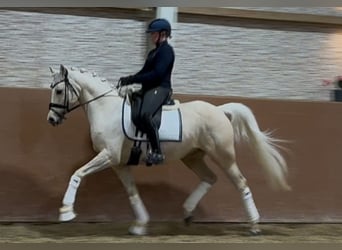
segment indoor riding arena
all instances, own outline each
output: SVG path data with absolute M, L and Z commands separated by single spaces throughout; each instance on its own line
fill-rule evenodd
M 183 203 L 199 182 L 198 177 L 179 161 L 152 167 L 141 165 L 131 167 L 142 199 L 150 216 L 149 233 L 144 236 L 134 236 L 127 233 L 134 216 L 126 191 L 112 169 L 106 169 L 86 177 L 80 186 L 75 205 L 77 216 L 72 222 L 58 222 L 59 210 L 72 173 L 95 156 L 89 134 L 89 126 L 84 110 L 80 108 L 68 114 L 62 125 L 54 127 L 47 122 L 51 77 L 49 66 L 58 68 L 61 63 L 97 72 L 115 85 L 119 78 L 139 70 L 150 47 L 144 31 L 148 22 L 163 11 L 159 8 L 26 8 L 0 9 L 0 41 L 2 48 L 0 64 L 0 109 L 2 116 L 0 127 L 0 243 L 20 242 L 25 243 L 57 242 L 70 243 L 193 243 L 342 243 L 342 191 L 341 187 L 342 169 L 341 163 L 342 113 L 339 78 L 342 73 L 342 8 L 182 8 L 175 8 L 177 13 L 171 42 L 176 54 L 173 82 L 174 99 L 181 101 L 202 100 L 217 105 L 233 102 L 245 104 L 253 111 L 261 130 L 271 132 L 274 137 L 282 140 L 280 151 L 288 165 L 288 181 L 291 191 L 276 191 L 269 187 L 259 165 L 246 145 L 236 143 L 237 162 L 250 187 L 260 215 L 261 235 L 253 236 L 249 233 L 247 220 L 240 196 L 230 180 L 215 165 L 211 168 L 218 178 L 216 183 L 201 201 L 195 211 L 192 224 L 186 225 L 183 220 Z

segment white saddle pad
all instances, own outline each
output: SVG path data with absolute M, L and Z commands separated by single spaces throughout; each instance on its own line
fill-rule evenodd
M 162 113 L 161 124 L 159 130 L 159 141 L 169 141 L 178 142 L 182 140 L 182 129 L 181 114 L 179 108 L 171 110 L 163 110 Z M 136 131 L 136 127 L 131 120 L 131 106 L 124 101 L 123 103 L 122 116 L 122 125 L 124 133 L 128 138 L 132 140 L 143 141 L 147 141 L 146 134 L 143 135 L 143 137 L 135 136 Z

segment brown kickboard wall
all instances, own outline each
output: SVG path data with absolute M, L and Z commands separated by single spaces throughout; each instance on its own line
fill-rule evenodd
M 289 181 L 293 189 L 291 192 L 273 191 L 266 185 L 260 166 L 256 165 L 248 149 L 243 145 L 237 145 L 238 163 L 250 186 L 260 213 L 262 222 L 342 222 L 342 191 L 340 187 L 342 172 L 340 157 L 342 130 L 342 104 L 331 102 L 310 102 L 252 99 L 226 97 L 179 95 L 174 96 L 184 102 L 199 99 L 216 104 L 231 102 L 242 102 L 252 109 L 262 130 L 274 130 L 275 137 L 290 140 L 286 145 L 290 152 L 283 152 L 289 165 Z M 52 127 L 46 120 L 51 91 L 42 89 L 0 88 L 0 109 L 2 116 L 0 131 L 2 142 L 0 146 L 0 221 L 57 221 L 59 208 L 70 177 L 75 170 L 94 156 L 89 136 L 89 127 L 82 108 L 70 113 L 62 126 Z M 177 221 L 183 218 L 182 204 L 199 181 L 194 174 L 179 162 L 171 164 L 149 168 L 142 166 L 133 167 L 133 172 L 143 200 L 153 221 Z M 134 219 L 125 191 L 112 170 L 108 169 L 87 177 L 81 184 L 74 209 L 79 214 L 75 221 L 129 221 Z M 195 221 L 228 222 L 242 222 L 246 221 L 239 195 L 231 183 L 219 169 L 213 168 L 219 180 L 201 202 L 195 213 Z

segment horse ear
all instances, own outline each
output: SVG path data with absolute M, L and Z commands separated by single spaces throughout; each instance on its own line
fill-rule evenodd
M 61 63 L 60 68 L 60 73 L 65 77 L 67 77 L 68 72 L 67 68 L 63 65 Z
M 51 67 L 49 67 L 51 73 L 54 74 L 57 72 Z

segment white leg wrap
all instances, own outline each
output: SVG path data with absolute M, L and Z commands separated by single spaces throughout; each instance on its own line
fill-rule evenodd
M 138 194 L 129 197 L 132 207 L 137 219 L 135 220 L 139 223 L 146 224 L 149 220 L 149 216 L 145 207 L 142 201 L 139 196 Z
M 81 178 L 75 175 L 72 175 L 70 180 L 69 185 L 63 199 L 63 204 L 66 205 L 70 206 L 74 204 L 75 200 L 76 193 L 79 186 L 81 182 Z
M 242 194 L 242 198 L 243 204 L 245 208 L 248 218 L 249 222 L 254 224 L 259 222 L 260 216 L 254 202 L 251 191 L 250 190 L 247 186 L 243 191 Z
M 199 202 L 202 198 L 208 191 L 212 186 L 211 184 L 202 181 L 197 187 L 190 195 L 186 200 L 183 205 L 183 207 L 185 211 L 185 216 L 188 216 L 196 207 Z

